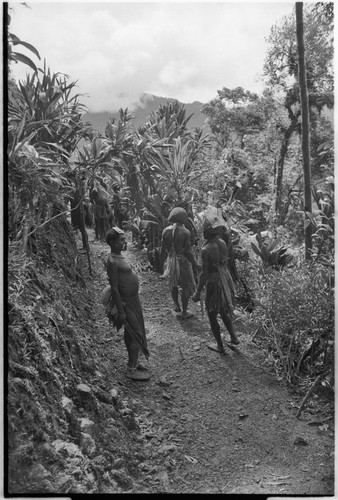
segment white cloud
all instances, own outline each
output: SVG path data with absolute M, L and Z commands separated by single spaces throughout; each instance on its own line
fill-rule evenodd
M 165 66 L 161 68 L 159 75 L 159 80 L 164 86 L 168 86 L 173 88 L 177 87 L 179 88 L 183 86 L 195 75 L 196 75 L 196 71 L 190 66 L 188 61 L 184 59 L 179 60 L 172 60 L 168 62 Z
M 15 2 L 12 20 L 12 31 L 23 40 L 33 44 L 54 72 L 69 74 L 72 81 L 78 81 L 80 93 L 91 94 L 83 101 L 93 111 L 113 111 L 122 107 L 132 108 L 144 91 L 167 97 L 176 98 L 184 102 L 199 100 L 204 102 L 216 96 L 219 88 L 241 86 L 250 90 L 257 90 L 256 76 L 262 69 L 265 52 L 264 37 L 268 35 L 270 27 L 285 13 L 292 11 L 294 3 L 159 3 L 97 2 L 73 3 L 40 3 L 32 2 L 30 10 Z M 22 78 L 27 70 L 20 64 L 15 66 L 15 75 Z

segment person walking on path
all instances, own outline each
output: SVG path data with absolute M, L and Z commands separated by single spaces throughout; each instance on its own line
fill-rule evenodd
M 107 272 L 110 286 L 106 287 L 103 292 L 102 301 L 106 307 L 106 311 L 110 320 L 118 330 L 124 325 L 124 339 L 128 354 L 127 377 L 133 380 L 148 380 L 150 377 L 146 367 L 139 362 L 139 356 L 141 352 L 148 360 L 149 354 L 147 346 L 147 342 L 142 308 L 138 293 L 139 291 L 139 281 L 129 262 L 121 252 L 127 248 L 126 236 L 122 230 L 118 227 L 114 227 L 106 233 L 106 241 L 111 248 L 111 252 L 107 260 Z
M 186 211 L 180 207 L 176 207 L 170 212 L 168 220 L 171 224 L 163 230 L 161 240 L 160 259 L 162 263 L 167 255 L 166 266 L 162 277 L 169 277 L 169 286 L 174 304 L 174 312 L 181 312 L 180 319 L 188 319 L 194 315 L 188 311 L 189 300 L 195 291 L 196 285 L 193 268 L 197 268 L 198 272 L 201 268 L 196 261 L 191 249 L 191 236 L 190 232 L 185 226 L 188 216 Z M 179 289 L 181 289 L 181 293 L 182 309 L 179 302 Z
M 112 216 L 111 210 L 109 205 L 102 190 L 98 185 L 97 187 L 93 187 L 90 191 L 90 200 L 92 204 L 94 216 L 95 232 L 95 237 L 97 240 L 104 241 L 108 226 L 108 218 Z
M 229 255 L 228 248 L 224 240 L 221 238 L 223 222 L 217 215 L 217 211 L 204 221 L 203 235 L 206 240 L 201 250 L 202 264 L 202 268 L 200 273 L 196 292 L 191 299 L 195 302 L 201 301 L 200 293 L 206 284 L 205 306 L 212 332 L 217 343 L 206 344 L 210 349 L 225 354 L 225 350 L 220 333 L 220 326 L 217 317 L 220 315 L 225 326 L 230 334 L 232 344 L 237 345 L 239 341 L 235 333 L 232 321 L 234 306 L 234 285 L 227 264 Z

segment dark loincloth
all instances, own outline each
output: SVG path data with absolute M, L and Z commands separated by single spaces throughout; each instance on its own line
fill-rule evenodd
M 105 206 L 97 205 L 99 204 L 94 204 L 93 207 L 94 217 L 97 219 L 104 219 L 106 216 L 106 210 Z
M 139 346 L 142 352 L 148 360 L 149 356 L 149 352 L 147 348 L 147 342 L 144 321 L 142 308 L 138 294 L 133 297 L 121 297 L 121 299 L 126 316 L 126 322 L 124 325 L 125 330 Z M 113 300 L 111 293 L 111 287 L 107 286 L 102 293 L 101 301 L 105 306 L 107 315 L 111 324 L 119 330 L 122 326 L 122 324 L 118 323 L 118 312 L 117 307 Z M 137 322 L 137 327 L 136 331 L 131 325 L 132 323 L 130 320 L 133 316 Z

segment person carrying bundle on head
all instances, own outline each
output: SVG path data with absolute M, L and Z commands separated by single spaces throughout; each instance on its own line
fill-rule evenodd
M 227 245 L 221 236 L 225 222 L 223 218 L 219 216 L 217 209 L 214 207 L 210 207 L 206 212 L 203 228 L 203 235 L 206 240 L 201 250 L 202 264 L 202 268 L 199 277 L 196 292 L 192 298 L 195 303 L 201 300 L 200 296 L 202 289 L 206 286 L 205 306 L 212 332 L 216 340 L 216 344 L 212 343 L 207 345 L 210 349 L 224 354 L 225 352 L 220 333 L 220 327 L 217 317 L 220 315 L 225 326 L 230 334 L 232 344 L 237 345 L 239 341 L 235 333 L 232 321 L 234 306 L 234 286 L 232 278 L 228 268 L 228 263 L 229 253 Z

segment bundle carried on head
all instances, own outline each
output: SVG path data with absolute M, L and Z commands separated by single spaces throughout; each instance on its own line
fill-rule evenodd
M 222 215 L 222 209 L 211 206 L 208 206 L 205 212 L 204 217 L 205 217 L 203 226 L 205 230 L 212 234 L 220 234 L 225 226 L 226 228 L 226 223 Z
M 172 209 L 169 215 L 168 219 L 170 223 L 176 223 L 185 224 L 188 218 L 188 216 L 186 210 L 180 207 L 174 207 L 176 208 Z

